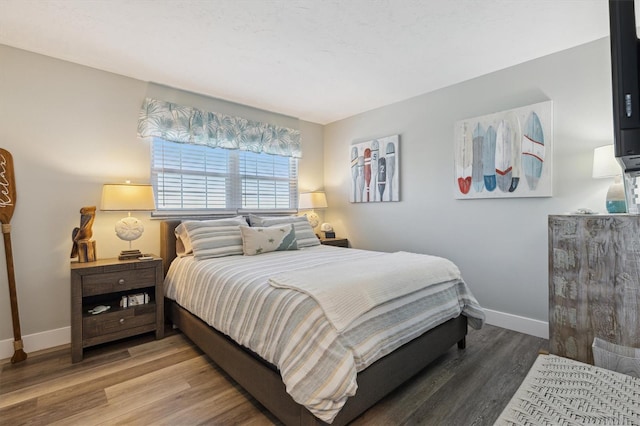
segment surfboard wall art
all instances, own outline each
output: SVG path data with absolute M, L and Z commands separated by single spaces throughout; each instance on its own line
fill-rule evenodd
M 458 199 L 532 197 L 552 197 L 553 101 L 547 101 L 514 109 L 458 121 L 455 125 L 454 134 L 454 173 L 454 196 Z
M 350 202 L 357 203 L 400 201 L 400 178 L 399 135 L 393 135 L 362 142 L 356 142 L 349 147 L 352 181 L 350 195 Z

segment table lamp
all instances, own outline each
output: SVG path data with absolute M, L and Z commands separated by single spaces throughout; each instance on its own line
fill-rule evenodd
M 327 208 L 328 206 L 325 193 L 320 191 L 318 192 L 301 193 L 299 197 L 299 210 L 311 210 L 306 213 L 307 218 L 310 224 L 315 229 L 319 224 L 319 216 L 315 213 L 314 209 L 320 209 Z
M 622 170 L 615 157 L 614 152 L 614 145 L 606 145 L 594 149 L 592 178 L 609 178 L 614 177 L 614 181 L 608 189 L 606 199 L 606 207 L 608 213 L 626 213 L 626 206 L 624 186 L 622 182 Z
M 129 250 L 123 250 L 118 257 L 120 260 L 135 259 L 142 256 L 140 250 L 131 250 L 131 241 L 138 239 L 144 231 L 144 227 L 141 221 L 131 215 L 131 211 L 151 211 L 155 209 L 155 203 L 152 185 L 140 184 L 124 183 L 126 184 L 104 184 L 102 193 L 101 210 L 106 211 L 124 211 L 128 212 L 128 216 L 123 218 L 116 223 L 115 228 L 116 235 L 121 239 L 129 242 Z

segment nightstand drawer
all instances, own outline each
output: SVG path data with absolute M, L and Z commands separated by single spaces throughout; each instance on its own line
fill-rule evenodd
M 124 309 L 119 309 L 115 311 L 89 316 L 83 317 L 83 339 L 89 339 L 93 337 L 116 333 L 133 328 L 148 324 L 155 324 L 156 316 L 155 303 L 148 304 Z
M 348 239 L 344 238 L 325 238 L 320 240 L 321 244 L 323 245 L 327 245 L 331 246 L 348 248 L 349 246 Z
M 156 279 L 156 272 L 154 268 L 141 269 L 111 272 L 99 274 L 84 275 L 82 279 L 82 292 L 83 296 L 89 296 L 130 290 L 138 288 L 151 287 L 155 285 Z

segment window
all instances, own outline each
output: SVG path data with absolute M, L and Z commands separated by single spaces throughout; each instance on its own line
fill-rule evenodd
M 297 208 L 297 158 L 243 151 L 172 142 L 154 137 L 151 144 L 152 153 L 151 176 L 156 198 L 157 211 L 162 215 L 181 214 L 206 214 L 245 210 L 251 211 L 264 210 L 290 211 Z

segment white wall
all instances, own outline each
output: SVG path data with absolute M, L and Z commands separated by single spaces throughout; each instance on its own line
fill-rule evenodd
M 488 309 L 491 321 L 503 325 L 522 323 L 518 328 L 545 336 L 548 308 L 547 216 L 570 211 L 582 206 L 603 212 L 606 190 L 611 181 L 591 179 L 593 148 L 613 141 L 609 45 L 607 38 L 598 41 L 365 113 L 325 126 L 325 187 L 330 208 L 325 218 L 334 224 L 338 235 L 348 237 L 353 247 L 384 251 L 406 250 L 448 257 L 457 263 L 470 287 L 482 305 Z M 553 198 L 534 198 L 454 200 L 453 134 L 455 121 L 532 104 L 552 99 L 554 111 L 554 143 Z M 349 204 L 350 174 L 349 144 L 392 134 L 400 134 L 401 178 L 401 202 L 380 204 Z
M 535 335 L 547 322 L 547 215 L 566 212 L 582 206 L 602 211 L 609 181 L 591 179 L 592 148 L 612 142 L 611 99 L 608 40 L 601 40 L 325 126 L 300 121 L 304 157 L 300 163 L 300 190 L 326 189 L 330 208 L 324 212 L 325 220 L 333 222 L 339 236 L 347 236 L 354 247 L 386 251 L 405 250 L 448 256 L 459 265 L 468 283 L 494 322 L 507 321 L 524 330 L 533 323 Z M 126 180 L 149 182 L 149 146 L 136 137 L 137 113 L 145 95 L 166 96 L 176 100 L 193 101 L 193 106 L 214 105 L 260 115 L 264 112 L 163 87 L 0 45 L 0 145 L 14 155 L 18 200 L 11 227 L 21 323 L 26 352 L 68 341 L 69 313 L 69 255 L 72 229 L 79 224 L 79 208 L 88 205 L 98 205 L 102 183 Z M 554 194 L 553 198 L 461 200 L 453 199 L 453 125 L 458 120 L 548 100 L 554 100 Z M 373 205 L 349 204 L 349 145 L 353 142 L 396 133 L 401 134 L 401 202 Z M 113 234 L 113 225 L 121 214 L 98 212 L 93 229 L 99 257 L 113 257 L 126 245 Z M 12 355 L 12 334 L 5 264 L 0 261 L 0 359 Z M 141 214 L 146 233 L 134 244 L 144 252 L 158 252 L 158 223 Z
M 14 261 L 22 332 L 26 353 L 69 341 L 70 309 L 69 267 L 72 229 L 79 224 L 81 206 L 99 205 L 102 185 L 130 179 L 134 182 L 149 182 L 149 142 L 138 139 L 136 134 L 139 109 L 145 96 L 166 96 L 166 100 L 183 100 L 194 106 L 215 106 L 217 111 L 299 127 L 303 138 L 303 158 L 300 162 L 300 181 L 311 187 L 322 187 L 322 126 L 247 107 L 176 90 L 0 45 L 0 146 L 11 152 L 14 159 L 17 194 L 17 205 L 11 222 Z M 99 258 L 114 257 L 128 245 L 116 237 L 112 227 L 122 213 L 98 211 L 93 228 Z M 5 261 L 0 261 L 0 359 L 13 354 L 13 338 Z M 138 214 L 145 224 L 145 234 L 133 244 L 144 252 L 159 253 L 159 225 L 146 214 Z

